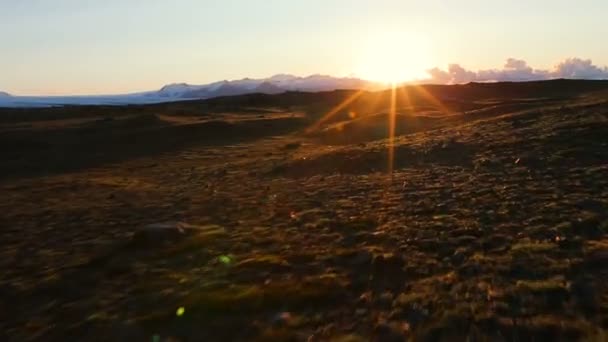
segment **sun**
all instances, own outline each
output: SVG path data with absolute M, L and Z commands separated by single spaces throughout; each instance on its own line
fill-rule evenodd
M 420 35 L 407 32 L 386 32 L 384 33 L 371 35 L 361 43 L 360 50 L 358 55 L 355 75 L 356 74 L 363 79 L 390 84 L 402 83 L 428 77 L 426 71 L 432 67 L 433 63 L 431 57 L 429 41 Z

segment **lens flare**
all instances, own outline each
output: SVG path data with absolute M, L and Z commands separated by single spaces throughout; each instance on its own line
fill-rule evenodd
M 423 86 L 419 85 L 414 85 L 412 86 L 411 86 L 419 95 L 428 101 L 439 109 L 442 113 L 442 114 L 449 115 L 453 112 L 447 107 L 432 94 Z
M 315 131 L 320 127 L 326 122 L 338 113 L 366 92 L 363 90 L 359 90 L 353 94 L 349 97 L 333 108 L 321 118 L 314 124 L 307 129 L 307 133 L 311 133 Z
M 397 93 L 397 86 L 393 83 L 391 90 L 390 107 L 389 113 L 388 134 L 388 173 L 392 175 L 394 168 L 394 160 L 395 156 L 394 151 L 394 143 L 396 128 L 396 115 Z

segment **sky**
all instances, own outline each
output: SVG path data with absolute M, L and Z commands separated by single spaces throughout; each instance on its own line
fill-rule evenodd
M 509 58 L 548 72 L 570 57 L 591 60 L 603 73 L 608 63 L 608 26 L 605 22 L 608 11 L 608 0 L 499 0 L 423 0 L 136 0 L 0 0 L 0 90 L 19 95 L 108 94 L 158 89 L 165 84 L 179 82 L 202 84 L 224 79 L 259 78 L 281 73 L 300 75 L 323 74 L 387 80 L 392 77 L 402 80 L 423 78 L 429 75 L 426 70 L 435 70 L 434 78 L 451 79 L 462 76 L 467 80 L 473 74 L 506 66 Z M 456 64 L 465 70 L 464 74 L 450 66 Z

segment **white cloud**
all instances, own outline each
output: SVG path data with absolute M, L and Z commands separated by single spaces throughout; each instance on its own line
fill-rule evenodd
M 528 65 L 526 61 L 513 58 L 508 58 L 502 69 L 490 69 L 474 71 L 466 69 L 458 64 L 449 64 L 447 71 L 436 67 L 427 71 L 430 78 L 422 81 L 424 83 L 453 84 L 467 83 L 473 81 L 480 82 L 505 81 L 519 81 L 542 80 L 560 78 L 583 79 L 608 79 L 608 67 L 602 67 L 594 65 L 590 59 L 569 58 L 559 63 L 551 70 L 534 69 Z
M 593 65 L 590 59 L 585 60 L 578 58 L 569 58 L 562 62 L 557 65 L 555 69 L 555 73 L 558 77 L 571 78 L 600 79 L 604 79 L 608 78 L 608 67 L 600 67 Z

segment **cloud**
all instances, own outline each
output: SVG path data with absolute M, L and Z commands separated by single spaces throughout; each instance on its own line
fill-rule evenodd
M 570 78 L 600 79 L 608 78 L 608 67 L 600 67 L 593 65 L 590 59 L 585 60 L 577 58 L 571 58 L 559 63 L 556 67 L 556 72 L 559 77 Z
M 425 83 L 452 84 L 458 84 L 472 82 L 517 81 L 521 81 L 542 80 L 560 78 L 581 79 L 608 79 L 608 67 L 602 67 L 594 65 L 590 59 L 569 58 L 559 63 L 551 70 L 534 69 L 528 65 L 526 61 L 509 57 L 505 63 L 502 69 L 490 69 L 474 71 L 466 69 L 458 64 L 450 64 L 446 71 L 436 67 L 427 71 L 431 78 L 421 81 Z

